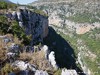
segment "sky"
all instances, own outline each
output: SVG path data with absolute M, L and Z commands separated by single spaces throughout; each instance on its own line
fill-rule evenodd
M 24 4 L 30 3 L 35 1 L 37 0 L 8 0 L 15 3 Z

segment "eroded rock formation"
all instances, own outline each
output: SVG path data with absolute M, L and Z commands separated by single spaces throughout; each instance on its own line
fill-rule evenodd
M 24 8 L 26 7 L 21 8 L 23 7 L 19 7 L 17 11 L 11 11 L 11 13 L 7 13 L 6 16 L 7 14 L 8 19 L 13 19 L 18 21 L 20 27 L 24 28 L 25 29 L 25 33 L 28 35 L 31 35 L 32 37 L 31 45 L 33 45 L 37 43 L 38 42 L 42 42 L 43 41 L 43 37 L 44 39 L 48 34 L 48 16 L 41 15 L 38 13 L 33 12 L 35 11 L 29 11 L 31 10 Z

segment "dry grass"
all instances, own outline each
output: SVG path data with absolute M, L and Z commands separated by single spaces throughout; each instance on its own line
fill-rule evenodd
M 5 47 L 5 44 L 3 42 L 1 38 L 0 39 L 0 61 L 2 61 L 6 59 L 6 55 L 4 55 L 8 52 L 7 51 Z
M 37 68 L 41 70 L 45 70 L 50 72 L 53 71 L 53 67 L 52 67 L 47 59 L 45 59 L 45 55 L 43 50 L 40 51 L 32 53 L 25 53 L 25 52 L 20 54 L 20 58 L 18 59 L 23 60 L 27 60 L 28 58 L 28 61 L 32 64 L 36 65 Z
M 3 43 L 1 38 L 0 40 L 0 49 L 4 48 L 3 47 Z
M 20 69 L 17 67 L 10 66 L 12 65 L 8 63 L 7 62 L 1 70 L 0 75 L 8 75 L 9 72 L 13 72 L 16 73 L 20 72 Z
M 10 42 L 6 44 L 3 42 L 3 38 L 0 38 L 0 60 L 2 61 L 6 59 L 7 58 L 6 55 L 8 51 L 6 47 L 9 47 L 12 43 L 13 42 Z M 13 40 L 14 42 L 15 44 L 16 42 L 15 41 L 20 41 L 18 39 L 16 40 L 16 38 L 11 34 L 8 34 L 4 35 L 4 36 Z
M 8 52 L 6 50 L 2 49 L 0 49 L 0 60 L 2 61 L 6 59 L 6 55 L 4 55 Z
M 21 44 L 22 40 L 21 42 L 17 37 L 14 37 L 14 42 L 17 44 Z
M 33 53 L 25 53 L 27 52 L 20 53 L 18 58 L 16 59 L 26 61 L 27 60 L 30 64 L 34 64 L 35 65 L 37 69 L 41 70 L 45 70 L 49 72 L 47 73 L 53 73 L 54 69 L 53 71 L 53 67 L 52 67 L 47 59 L 45 59 L 45 54 L 43 50 L 39 51 L 37 51 Z M 6 57 L 7 49 L 5 47 L 5 45 L 2 40 L 1 38 L 0 40 L 0 61 L 2 61 L 8 57 Z M 14 43 L 19 44 L 21 44 L 21 40 L 20 42 L 19 39 L 12 36 L 13 35 L 7 34 L 6 36 L 12 39 L 13 39 Z M 6 46 L 10 46 L 12 42 L 10 42 L 6 44 Z M 17 71 L 19 69 L 14 68 L 14 71 Z

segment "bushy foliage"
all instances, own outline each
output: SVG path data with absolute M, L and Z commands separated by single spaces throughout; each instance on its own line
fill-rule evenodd
M 14 20 L 14 22 L 13 20 L 11 26 L 13 34 L 21 40 L 22 40 L 24 44 L 29 44 L 31 40 L 31 35 L 26 35 L 25 32 L 24 28 L 21 28 L 18 23 L 18 22 Z
M 32 11 L 36 13 L 47 17 L 48 15 L 44 12 L 41 10 L 37 10 L 39 9 Z
M 0 22 L 7 23 L 7 20 L 6 16 L 2 15 L 0 15 Z
M 17 5 L 13 3 L 8 3 L 4 1 L 0 1 L 0 9 L 4 9 L 15 8 Z
M 7 6 L 8 10 L 9 8 L 12 9 L 10 8 L 14 9 L 18 6 L 17 5 L 13 3 L 8 3 Z
M 2 16 L 0 16 L 0 33 L 3 34 L 10 33 L 14 35 L 14 36 L 20 38 L 18 39 L 23 40 L 21 41 L 25 44 L 29 44 L 32 38 L 31 35 L 26 35 L 25 32 L 24 28 L 22 28 L 20 27 L 18 22 L 14 20 L 12 20 L 10 24 L 7 19 L 4 15 Z
M 9 27 L 7 20 L 7 18 L 3 15 L 4 16 L 0 16 L 0 33 L 7 33 L 7 30 Z
M 90 13 L 78 13 L 73 16 L 67 17 L 67 19 L 68 19 L 75 22 L 82 23 L 90 23 L 99 22 L 100 20 L 94 17 L 96 16 Z
M 85 43 L 91 50 L 93 52 L 97 55 L 99 55 L 100 53 L 99 49 L 100 50 L 99 42 L 100 44 L 100 39 L 96 39 L 96 38 L 95 34 L 100 33 L 100 29 L 98 28 L 99 29 L 95 28 L 94 30 L 91 30 L 91 32 L 89 32 L 83 35 L 81 35 L 78 37 L 82 39 L 86 42 Z M 93 37 L 90 37 L 91 34 Z
M 2 1 L 0 1 L 0 9 L 7 9 L 7 3 Z
M 48 17 L 48 14 L 47 14 L 41 9 L 36 8 L 38 7 L 27 5 L 28 6 L 24 5 L 19 5 L 21 6 L 25 6 L 26 7 L 33 12 L 37 14 L 44 15 L 42 16 Z
M 24 30 L 20 27 L 17 21 L 13 21 L 11 25 L 12 29 L 13 32 L 15 36 L 17 36 L 21 39 L 25 34 L 24 35 Z

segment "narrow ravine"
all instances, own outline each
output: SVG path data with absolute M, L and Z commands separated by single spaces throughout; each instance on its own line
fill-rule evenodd
M 78 68 L 76 64 L 76 60 L 74 59 L 76 59 L 75 54 L 73 48 L 69 45 L 71 44 L 67 43 L 67 41 L 62 37 L 58 34 L 57 33 L 52 27 L 49 27 L 49 34 L 47 38 L 47 39 L 44 40 L 44 43 L 48 45 L 50 49 L 51 50 L 55 51 L 56 55 L 56 59 L 57 63 L 58 64 L 60 68 L 62 68 L 66 67 L 68 69 L 74 69 L 78 72 L 76 73 L 79 73 L 79 75 L 85 75 L 80 68 Z

